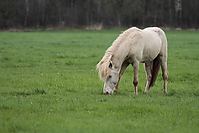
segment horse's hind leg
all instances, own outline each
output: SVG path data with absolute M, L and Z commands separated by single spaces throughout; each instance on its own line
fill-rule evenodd
M 167 65 L 167 61 L 166 57 L 162 56 L 160 56 L 161 64 L 162 72 L 162 76 L 164 81 L 163 92 L 166 93 L 167 91 L 167 84 L 168 74 Z
M 145 92 L 148 93 L 150 88 L 150 84 L 152 79 L 151 68 L 151 62 L 149 62 L 145 63 L 146 79 L 147 79 L 146 83 Z

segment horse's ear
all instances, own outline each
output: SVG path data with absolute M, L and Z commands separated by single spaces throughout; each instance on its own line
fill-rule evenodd
M 112 68 L 112 63 L 110 61 L 109 68 Z

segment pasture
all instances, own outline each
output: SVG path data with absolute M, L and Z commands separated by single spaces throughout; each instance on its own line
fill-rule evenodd
M 140 64 L 138 90 L 138 95 L 134 95 L 134 91 L 132 82 L 133 74 L 133 67 L 129 66 L 121 79 L 118 92 L 111 95 L 102 95 L 103 82 L 99 78 L 95 66 L 102 58 L 106 50 L 119 35 L 121 30 L 83 31 L 84 30 L 68 30 L 64 31 L 47 31 L 25 32 L 0 32 L 0 132 L 4 133 L 9 132 L 30 132 L 34 133 L 47 132 L 84 132 L 88 133 L 107 132 L 121 133 L 122 132 L 171 132 L 189 132 L 193 133 L 199 131 L 199 31 L 166 31 L 166 35 L 168 40 L 168 69 L 169 73 L 168 84 L 168 94 L 163 94 L 163 81 L 160 70 L 155 86 L 150 89 L 148 94 L 144 93 L 146 78 L 143 64 Z

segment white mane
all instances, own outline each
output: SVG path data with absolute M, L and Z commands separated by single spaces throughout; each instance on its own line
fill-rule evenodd
M 105 53 L 105 54 L 102 59 L 97 65 L 97 69 L 99 69 L 99 75 L 100 79 L 105 80 L 109 74 L 110 72 L 109 65 L 113 56 L 114 56 L 114 54 L 118 49 L 120 45 L 133 31 L 138 30 L 139 30 L 138 28 L 134 27 L 133 28 L 129 28 L 129 29 L 125 31 L 121 34 L 119 36 L 112 44 L 107 50 Z

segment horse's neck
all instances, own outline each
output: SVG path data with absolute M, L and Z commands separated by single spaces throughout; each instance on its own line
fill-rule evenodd
M 113 63 L 114 63 L 116 67 L 120 68 L 122 64 L 127 58 L 129 54 L 129 45 L 121 45 L 117 50 L 113 56 Z

